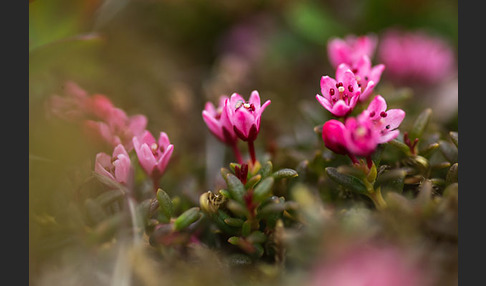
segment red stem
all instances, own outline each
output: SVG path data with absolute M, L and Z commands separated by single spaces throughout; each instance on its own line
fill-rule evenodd
M 254 141 L 248 141 L 248 145 L 249 151 L 253 165 L 254 163 L 255 165 L 256 159 L 254 147 Z
M 240 151 L 239 150 L 237 144 L 238 140 L 237 142 L 236 140 L 234 144 L 232 144 L 232 149 L 235 157 L 238 163 L 241 165 L 243 162 Z

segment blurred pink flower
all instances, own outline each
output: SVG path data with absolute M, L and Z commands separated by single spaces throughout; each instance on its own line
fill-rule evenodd
M 441 38 L 431 36 L 424 32 L 420 31 L 404 31 L 396 29 L 389 29 L 383 34 L 382 39 L 378 48 L 378 56 L 381 62 L 386 65 L 387 69 L 386 75 L 391 79 L 403 84 L 419 83 L 422 84 L 433 84 L 441 81 L 452 74 L 454 62 L 454 54 L 450 46 Z
M 350 153 L 357 156 L 368 156 L 372 154 L 375 150 L 379 142 L 380 138 L 380 134 L 375 127 L 372 121 L 368 118 L 364 116 L 359 116 L 355 118 L 353 117 L 348 118 L 345 122 L 345 131 L 343 135 L 346 146 L 349 152 Z
M 217 108 L 210 102 L 205 103 L 205 108 L 202 112 L 202 117 L 208 128 L 214 136 L 224 143 L 229 145 L 233 145 L 237 141 L 237 137 L 233 129 L 233 126 L 228 116 L 228 111 L 225 105 L 229 97 L 224 95 L 219 98 L 219 103 Z
M 322 128 L 322 136 L 325 146 L 334 152 L 340 154 L 347 154 L 348 152 L 344 138 L 344 133 L 346 129 L 345 125 L 341 122 L 335 119 L 331 119 L 324 124 Z
M 370 103 L 367 109 L 362 112 L 359 116 L 368 117 L 373 123 L 375 128 L 379 132 L 380 136 L 377 143 L 385 143 L 394 139 L 399 135 L 399 131 L 397 128 L 399 127 L 405 116 L 405 112 L 401 109 L 391 109 L 387 111 L 387 104 L 385 100 L 381 95 L 377 95 Z
M 106 120 L 107 121 L 84 120 L 83 125 L 85 132 L 94 138 L 99 140 L 111 146 L 115 146 L 122 143 L 129 153 L 133 148 L 132 137 L 141 135 L 145 131 L 147 123 L 147 118 L 143 115 L 135 115 L 128 117 L 122 109 L 114 108 L 107 113 Z
M 131 164 L 130 158 L 128 154 L 123 145 L 119 144 L 114 149 L 112 156 L 105 153 L 101 152 L 96 155 L 95 168 L 95 172 L 99 174 L 107 177 L 121 184 L 128 186 L 132 185 L 133 179 L 133 168 Z
M 67 81 L 64 85 L 64 93 L 62 96 L 58 95 L 53 95 L 48 99 L 47 104 L 47 108 L 50 114 L 65 120 L 72 122 L 79 121 L 85 117 L 89 109 L 89 97 L 87 92 L 81 88 L 75 83 L 71 81 Z
M 422 286 L 429 285 L 430 278 L 425 277 L 425 271 L 412 261 L 404 252 L 397 248 L 389 246 L 362 246 L 360 247 L 351 247 L 346 251 L 332 255 L 322 262 L 318 264 L 311 276 L 309 286 Z
M 339 69 L 336 75 L 336 80 L 328 76 L 322 76 L 320 83 L 322 96 L 318 94 L 316 96 L 317 101 L 335 116 L 340 117 L 348 115 L 354 108 L 359 98 L 361 92 L 357 82 L 355 76 L 351 70 L 347 69 L 343 71 Z
M 133 137 L 133 145 L 140 164 L 144 171 L 156 182 L 161 178 L 164 173 L 173 152 L 174 146 L 170 142 L 166 132 L 161 132 L 157 141 L 150 132 L 146 130 L 141 136 L 137 137 L 138 136 Z
M 348 35 L 344 39 L 338 38 L 332 38 L 328 41 L 327 48 L 329 59 L 332 66 L 336 67 L 342 63 L 349 65 L 353 65 L 364 55 L 368 56 L 369 58 L 373 57 L 377 43 L 377 39 L 375 35 L 370 34 L 369 35 L 363 36 Z
M 375 86 L 380 80 L 382 74 L 385 68 L 385 65 L 381 64 L 372 67 L 370 58 L 366 55 L 362 55 L 353 65 L 343 64 L 339 65 L 336 71 L 336 78 L 342 76 L 340 75 L 349 69 L 355 74 L 357 83 L 360 88 L 361 92 L 359 99 L 360 102 L 366 101 L 372 92 Z
M 242 140 L 251 142 L 255 140 L 258 134 L 260 129 L 261 115 L 265 109 L 272 101 L 268 100 L 262 105 L 261 105 L 259 93 L 255 89 L 251 94 L 248 102 L 245 101 L 242 96 L 236 93 L 233 93 L 230 98 L 225 100 L 225 108 L 227 109 L 227 113 L 233 127 L 235 134 Z

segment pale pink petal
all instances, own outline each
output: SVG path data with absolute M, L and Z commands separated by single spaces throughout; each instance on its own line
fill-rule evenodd
M 388 132 L 387 132 L 379 137 L 378 142 L 380 144 L 382 144 L 390 141 L 398 137 L 398 136 L 400 132 L 399 130 L 393 130 Z
M 366 55 L 362 55 L 357 61 L 355 65 L 355 67 L 358 71 L 357 73 L 361 75 L 368 75 L 370 71 L 371 67 L 371 62 L 368 56 Z
M 257 109 L 259 109 L 261 105 L 260 97 L 258 91 L 254 90 L 251 94 L 249 99 L 249 103 L 255 105 L 253 106 Z
M 127 184 L 130 182 L 130 178 L 132 175 L 132 170 L 131 162 L 128 156 L 126 156 L 122 154 L 121 154 L 117 157 L 119 158 L 112 163 L 115 167 L 115 175 L 116 181 L 123 184 Z
M 158 145 L 163 147 L 164 151 L 170 144 L 170 142 L 168 137 L 166 133 L 164 132 L 160 132 L 158 143 Z
M 332 109 L 332 105 L 328 99 L 318 94 L 317 93 L 316 98 L 321 105 L 329 111 L 333 110 Z
M 128 129 L 132 132 L 133 136 L 138 136 L 142 134 L 146 129 L 146 128 L 148 121 L 147 117 L 143 115 L 139 114 L 140 115 L 134 115 L 130 117 L 129 118 Z
M 115 179 L 112 174 L 105 169 L 106 168 L 111 168 L 111 156 L 105 153 L 99 153 L 96 155 L 95 164 L 95 172 L 99 174 L 107 177 L 113 180 L 115 180 Z
M 157 168 L 160 174 L 163 174 L 173 153 L 174 147 L 171 143 L 170 145 L 168 145 L 163 154 L 159 159 L 158 163 L 157 164 Z
M 150 146 L 154 143 L 156 143 L 156 141 L 152 134 L 147 130 L 143 132 L 141 136 L 138 137 L 140 142 L 140 144 L 144 144 L 144 143 Z
M 360 102 L 362 102 L 366 101 L 371 94 L 372 94 L 375 84 L 373 81 L 369 81 L 363 91 L 360 97 Z
M 351 70 L 351 68 L 348 64 L 342 63 L 336 68 L 336 72 L 335 77 L 337 82 L 338 81 L 343 78 L 344 74 L 347 70 Z
M 145 143 L 141 144 L 141 145 L 139 150 L 135 149 L 136 151 L 139 162 L 142 167 L 146 172 L 149 175 L 151 175 L 153 171 L 156 166 L 156 160 L 154 156 L 150 147 Z
M 374 82 L 377 83 L 380 81 L 381 77 L 382 74 L 385 68 L 385 66 L 384 64 L 381 64 L 374 66 L 369 73 L 369 79 Z
M 219 122 L 205 110 L 203 110 L 202 113 L 202 117 L 208 128 L 212 133 L 214 135 L 219 139 L 222 141 L 224 141 L 224 137 L 222 133 L 222 130 L 221 123 Z
M 118 144 L 114 149 L 112 158 L 113 157 L 116 158 L 120 155 L 125 155 L 123 156 L 129 157 L 129 156 L 126 150 L 122 144 Z
M 399 126 L 403 120 L 406 114 L 402 109 L 391 109 L 387 111 L 386 110 L 387 115 L 385 119 L 385 123 L 386 125 L 390 125 L 390 129 L 392 130 L 399 127 Z
M 333 105 L 331 110 L 330 112 L 334 115 L 338 117 L 341 117 L 347 115 L 351 110 L 351 109 L 344 101 L 340 99 Z
M 337 94 L 336 84 L 336 80 L 328 76 L 322 76 L 321 79 L 320 83 L 321 91 L 322 96 L 328 100 L 330 99 L 330 92 L 331 88 L 334 89 L 336 94 Z
M 378 119 L 380 118 L 380 114 L 382 111 L 386 111 L 387 105 L 386 101 L 385 100 L 381 95 L 376 95 L 370 103 L 367 109 L 366 109 L 369 113 L 373 113 L 374 111 L 374 116 L 370 117 L 373 119 Z
M 211 116 L 216 116 L 216 109 L 213 103 L 209 102 L 206 102 L 204 110 L 205 111 Z

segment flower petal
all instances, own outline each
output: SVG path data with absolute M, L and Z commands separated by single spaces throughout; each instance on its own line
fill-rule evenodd
M 321 91 L 322 96 L 328 100 L 330 100 L 330 89 L 333 88 L 337 94 L 336 85 L 336 80 L 328 76 L 322 76 L 321 79 L 320 83 Z
M 255 109 L 259 109 L 261 105 L 260 98 L 259 94 L 257 90 L 254 90 L 251 94 L 249 99 L 249 103 L 254 105 Z

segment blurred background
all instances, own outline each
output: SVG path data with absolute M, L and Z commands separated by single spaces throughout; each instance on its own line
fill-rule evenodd
M 95 154 L 105 150 L 89 141 L 78 126 L 49 115 L 46 103 L 50 95 L 62 94 L 65 81 L 73 81 L 90 94 L 104 94 L 129 115 L 144 114 L 148 119 L 148 129 L 153 133 L 166 132 L 176 150 L 161 183 L 169 192 L 186 194 L 189 199 L 214 187 L 220 168 L 232 161 L 231 152 L 210 135 L 200 115 L 206 101 L 217 102 L 220 95 L 238 93 L 247 99 L 253 90 L 258 90 L 263 101 L 273 101 L 263 115 L 260 135 L 255 143 L 259 156 L 269 158 L 278 167 L 296 168 L 301 160 L 312 157 L 313 151 L 322 145 L 312 128 L 330 118 L 315 99 L 321 76 L 335 74 L 327 55 L 327 41 L 332 37 L 344 37 L 349 34 L 360 35 L 373 33 L 380 38 L 389 27 L 410 31 L 421 30 L 441 39 L 449 45 L 457 58 L 458 30 L 458 2 L 450 0 L 393 0 L 297 1 L 275 0 L 260 1 L 148 0 L 32 0 L 29 5 L 29 165 L 30 271 L 32 283 L 49 280 L 49 261 L 74 254 L 63 251 L 78 243 L 76 234 L 82 225 L 73 208 L 75 190 L 84 187 L 93 169 Z M 411 97 L 400 106 L 408 112 L 403 127 L 413 121 L 413 115 L 428 107 L 434 108 L 434 122 L 444 130 L 457 130 L 457 70 L 440 84 L 431 86 L 397 83 L 388 78 L 385 71 L 375 91 L 387 98 L 407 93 Z M 380 63 L 376 56 L 372 61 L 374 65 Z

